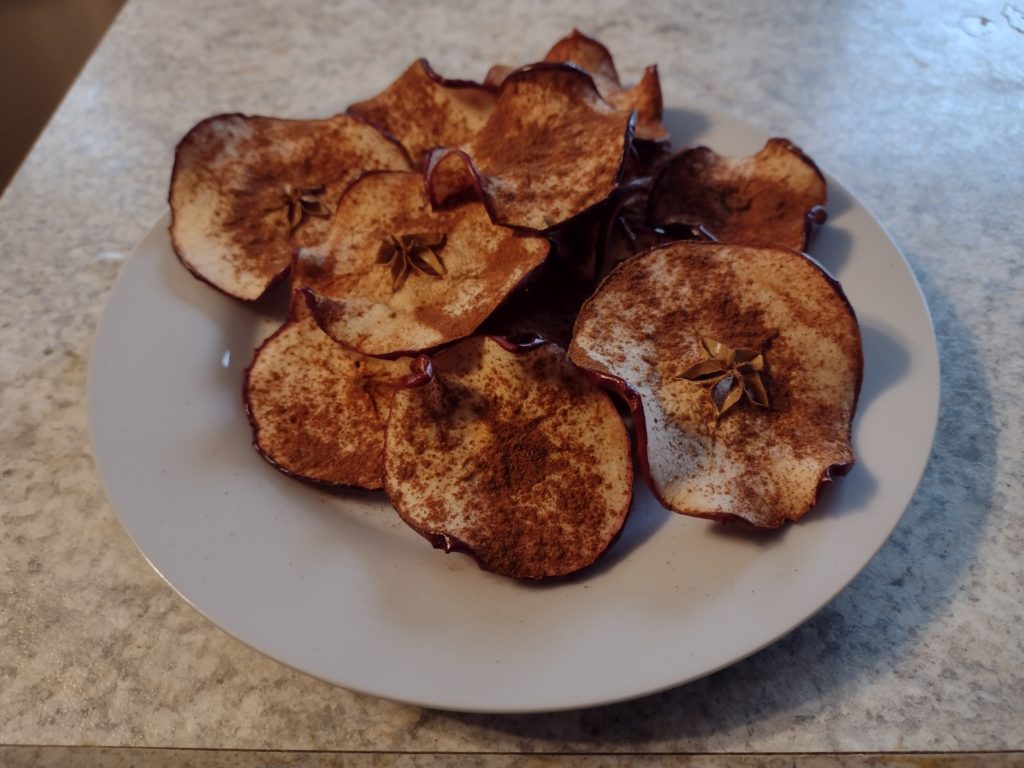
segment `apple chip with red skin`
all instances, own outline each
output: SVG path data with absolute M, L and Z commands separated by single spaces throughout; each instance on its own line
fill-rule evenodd
M 514 71 L 502 84 L 495 109 L 484 126 L 469 143 L 461 147 L 435 150 L 429 154 L 426 172 L 432 200 L 437 206 L 475 186 L 496 223 L 543 232 L 605 201 L 617 188 L 632 139 L 635 113 L 610 107 L 601 97 L 591 77 L 573 66 L 544 63 Z
M 611 105 L 621 110 L 634 110 L 638 113 L 635 134 L 636 140 L 667 144 L 670 140 L 670 135 L 662 122 L 663 112 L 663 100 L 657 66 L 651 65 L 646 68 L 640 82 L 628 89 L 623 87 L 610 52 L 602 43 L 585 35 L 578 30 L 574 30 L 571 34 L 555 43 L 544 58 L 545 62 L 570 64 L 588 73 L 593 79 L 601 97 Z M 493 65 L 488 72 L 483 85 L 497 89 L 516 68 L 504 65 Z
M 854 314 L 839 285 L 812 259 L 789 249 L 675 242 L 640 254 L 617 267 L 580 311 L 569 353 L 574 362 L 603 376 L 610 387 L 625 395 L 635 413 L 640 467 L 655 494 L 666 507 L 683 514 L 773 528 L 799 519 L 816 503 L 821 485 L 852 467 L 851 428 L 861 381 L 863 361 L 860 333 Z
M 653 226 L 699 227 L 709 232 L 717 242 L 744 245 L 780 246 L 804 251 L 814 226 L 823 224 L 826 218 L 827 188 L 824 177 L 813 161 L 789 140 L 774 137 L 754 156 L 733 158 L 724 157 L 703 146 L 684 150 L 673 156 L 662 169 L 654 185 L 648 205 L 648 218 Z
M 445 79 L 437 74 L 425 59 L 418 59 L 391 85 L 375 97 L 352 105 L 348 109 L 348 113 L 363 118 L 397 138 L 406 149 L 415 163 L 421 165 L 428 150 L 441 146 L 458 146 L 469 141 L 486 122 L 494 107 L 496 98 L 492 90 L 471 81 Z
M 611 105 L 619 109 L 637 111 L 635 139 L 666 144 L 670 139 L 670 134 L 662 123 L 663 109 L 662 91 L 656 65 L 647 66 L 639 82 L 629 89 L 623 88 L 610 52 L 602 43 L 581 33 L 577 30 L 556 43 L 545 56 L 545 61 L 573 64 L 591 75 L 600 94 Z
M 289 120 L 229 114 L 210 117 L 192 128 L 177 146 L 169 196 L 172 214 L 171 239 L 179 259 L 194 275 L 227 294 L 245 300 L 256 300 L 287 273 L 295 248 L 319 242 L 326 233 L 329 219 L 342 191 L 363 172 L 374 169 L 408 170 L 409 164 L 402 147 L 365 122 L 343 114 L 323 120 Z
M 383 486 L 384 427 L 393 394 L 408 376 L 410 359 L 382 360 L 346 350 L 328 337 L 318 326 L 302 302 L 295 302 L 290 318 L 259 347 L 245 375 L 244 390 L 246 409 L 253 431 L 253 443 L 259 453 L 282 472 L 299 479 L 323 485 L 338 485 L 377 489 Z
M 546 260 L 550 244 L 544 238 L 525 235 L 492 223 L 482 203 L 466 202 L 441 210 L 434 210 L 426 196 L 422 176 L 415 173 L 384 172 L 366 175 L 351 185 L 341 198 L 328 235 L 317 247 L 300 250 L 296 264 L 297 275 L 318 323 L 332 338 L 349 348 L 368 355 L 387 356 L 430 349 L 471 334 L 531 270 Z
M 385 447 L 385 491 L 403 520 L 440 549 L 470 553 L 484 570 L 517 578 L 534 579 L 571 574 L 591 564 L 608 548 L 622 530 L 632 499 L 632 469 L 629 437 L 611 400 L 553 344 L 517 348 L 496 338 L 478 336 L 462 341 L 431 359 L 421 358 L 421 382 L 395 394 L 387 427 Z

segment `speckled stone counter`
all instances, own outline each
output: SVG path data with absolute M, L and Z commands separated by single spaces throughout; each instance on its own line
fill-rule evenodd
M 1024 275 L 1020 268 L 1024 236 L 1024 7 L 1002 2 L 874 4 L 789 1 L 720 7 L 697 2 L 503 3 L 270 3 L 131 0 L 80 77 L 0 202 L 0 251 L 6 288 L 0 322 L 0 745 L 36 745 L 44 751 L 0 751 L 3 764 L 100 764 L 118 759 L 169 765 L 176 752 L 45 753 L 48 745 L 316 751 L 364 755 L 359 765 L 434 765 L 437 753 L 586 753 L 580 764 L 617 765 L 610 753 L 1004 752 L 977 764 L 1020 764 L 1013 750 L 1024 750 L 1024 413 Z M 535 58 L 573 25 L 603 39 L 629 82 L 656 60 L 667 99 L 696 99 L 796 141 L 876 213 L 911 262 L 933 314 L 942 362 L 942 404 L 935 446 L 919 491 L 890 541 L 852 584 L 814 618 L 780 641 L 743 662 L 689 685 L 636 701 L 591 710 L 527 716 L 466 715 L 423 710 L 337 689 L 270 661 L 223 633 L 172 593 L 133 546 L 108 505 L 89 452 L 84 391 L 91 339 L 118 266 L 163 212 L 173 144 L 197 119 L 224 110 L 306 117 L 329 113 L 382 87 L 420 53 L 445 75 L 480 78 L 490 63 Z M 238 759 L 197 752 L 196 765 L 272 764 L 243 751 Z M 851 758 L 842 765 L 920 764 L 914 761 Z M 742 764 L 710 757 L 693 765 Z

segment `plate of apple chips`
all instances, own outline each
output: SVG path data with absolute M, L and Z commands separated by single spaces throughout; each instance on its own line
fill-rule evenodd
M 636 697 L 691 681 L 755 652 L 813 616 L 864 567 L 899 522 L 927 463 L 938 412 L 938 355 L 927 307 L 905 258 L 865 207 L 796 145 L 701 104 L 664 103 L 655 66 L 626 88 L 605 46 L 574 30 L 537 63 L 493 66 L 479 82 L 444 78 L 419 58 L 387 88 L 336 115 L 306 120 L 233 114 L 211 116 L 191 129 L 176 148 L 166 215 L 121 270 L 101 321 L 89 368 L 89 408 L 93 449 L 107 492 L 125 528 L 150 563 L 182 597 L 226 631 L 273 659 L 340 686 L 418 705 L 465 711 L 520 712 L 578 708 Z

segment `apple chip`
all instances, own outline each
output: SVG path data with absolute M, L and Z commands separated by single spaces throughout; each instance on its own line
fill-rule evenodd
M 680 513 L 773 528 L 802 517 L 816 502 L 821 485 L 852 467 L 851 425 L 861 381 L 863 358 L 857 320 L 839 285 L 808 256 L 786 249 L 675 242 L 632 258 L 615 269 L 581 310 L 570 349 L 572 361 L 603 376 L 631 402 L 637 426 L 639 461 L 651 488 L 666 507 Z
M 469 141 L 486 122 L 494 107 L 496 98 L 492 90 L 471 81 L 445 79 L 436 73 L 425 59 L 418 59 L 393 83 L 376 97 L 349 106 L 348 113 L 365 119 L 396 137 L 406 149 L 415 163 L 422 164 L 426 151 L 439 146 L 459 146 Z
M 602 43 L 581 33 L 576 29 L 571 34 L 555 43 L 544 58 L 544 62 L 569 64 L 587 72 L 593 79 L 596 87 L 602 98 L 617 109 L 637 111 L 635 138 L 642 143 L 651 142 L 660 145 L 668 145 L 671 137 L 662 122 L 663 112 L 663 102 L 657 65 L 647 66 L 639 83 L 628 89 L 622 86 L 610 52 Z M 504 81 L 516 68 L 501 64 L 490 67 L 483 85 L 493 89 L 499 88 Z
M 826 181 L 812 160 L 787 139 L 773 138 L 755 156 L 735 158 L 724 157 L 703 146 L 685 150 L 673 156 L 662 170 L 652 191 L 649 203 L 649 218 L 655 226 L 702 227 L 720 242 L 743 245 L 779 246 L 804 251 L 813 226 L 825 223 Z
M 622 86 L 611 54 L 603 44 L 583 34 L 576 29 L 571 34 L 556 43 L 545 57 L 545 61 L 567 63 L 578 67 L 591 75 L 602 98 L 617 109 L 637 111 L 635 138 L 641 140 L 666 143 L 670 140 L 670 134 L 662 123 L 663 107 L 661 87 L 656 65 L 647 66 L 639 83 L 628 89 Z
M 361 120 L 343 114 L 324 120 L 289 120 L 229 114 L 207 118 L 192 129 L 177 146 L 169 196 L 172 213 L 171 235 L 174 248 L 182 263 L 195 275 L 230 296 L 255 301 L 287 272 L 295 248 L 316 243 L 325 235 L 331 214 L 342 191 L 361 173 L 370 169 L 409 169 L 408 161 L 401 147 Z
M 325 485 L 343 485 L 379 490 L 383 483 L 384 427 L 393 394 L 408 375 L 410 359 L 387 361 L 361 355 L 336 345 L 319 327 L 300 302 L 295 304 L 292 316 L 258 350 L 245 376 L 244 397 L 256 448 L 272 465 L 293 477 Z
M 632 473 L 629 438 L 611 400 L 553 344 L 517 348 L 496 339 L 480 336 L 465 340 L 429 360 L 423 357 L 421 384 L 396 392 L 387 426 L 385 454 L 385 490 L 404 521 L 439 548 L 471 554 L 484 570 L 530 580 L 573 573 L 594 562 L 614 541 L 623 525 L 631 503 Z
M 494 112 L 476 136 L 462 148 L 434 150 L 428 159 L 427 176 L 433 200 L 438 204 L 464 190 L 474 178 L 495 222 L 536 231 L 545 231 L 605 201 L 617 188 L 625 158 L 630 146 L 635 117 L 632 112 L 614 109 L 601 98 L 591 77 L 573 66 L 545 63 L 517 70 L 503 81 Z M 466 165 L 461 184 L 452 184 L 452 179 L 461 177 L 451 166 Z M 437 178 L 438 169 L 444 169 L 443 180 Z
M 351 349 L 370 355 L 391 356 L 404 352 L 425 350 L 471 334 L 530 271 L 545 260 L 550 246 L 545 238 L 523 235 L 492 223 L 481 202 L 464 202 L 443 210 L 434 210 L 427 199 L 421 174 L 386 172 L 366 175 L 352 185 L 341 198 L 327 238 L 319 245 L 299 252 L 296 269 L 318 323 L 333 338 Z

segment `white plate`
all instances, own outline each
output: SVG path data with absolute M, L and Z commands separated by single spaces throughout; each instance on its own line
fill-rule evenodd
M 240 396 L 242 374 L 255 347 L 277 324 L 267 311 L 232 301 L 191 277 L 172 255 L 165 219 L 152 230 L 119 274 L 100 326 L 88 372 L 92 447 L 110 497 L 126 529 L 155 569 L 192 605 L 229 633 L 274 659 L 346 688 L 431 707 L 472 711 L 540 711 L 596 705 L 655 692 L 708 674 L 762 648 L 800 624 L 830 600 L 863 568 L 891 532 L 909 502 L 926 464 L 937 419 L 939 382 L 936 344 L 926 305 L 908 265 L 879 224 L 842 186 L 830 178 L 830 219 L 811 249 L 840 279 L 859 317 L 864 337 L 865 377 L 855 428 L 856 468 L 826 491 L 822 503 L 802 523 L 768 536 L 740 535 L 724 527 L 667 513 L 640 487 L 624 534 L 598 566 L 582 575 L 550 585 L 523 584 L 481 572 L 463 555 L 443 555 L 402 524 L 380 494 L 328 493 L 284 477 L 254 452 Z M 728 116 L 693 108 L 668 114 L 676 145 L 700 141 L 728 154 L 747 154 L 760 148 L 766 135 Z

